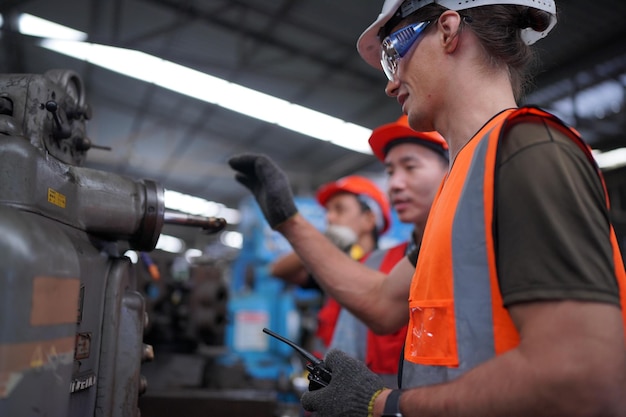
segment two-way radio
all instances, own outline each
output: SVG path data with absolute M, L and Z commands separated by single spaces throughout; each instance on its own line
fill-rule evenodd
M 309 391 L 311 391 L 326 387 L 330 383 L 332 375 L 330 371 L 326 367 L 324 361 L 316 357 L 311 353 L 282 336 L 266 328 L 263 328 L 263 332 L 270 335 L 292 347 L 297 352 L 307 361 L 305 365 L 309 372 L 308 378 L 309 380 Z

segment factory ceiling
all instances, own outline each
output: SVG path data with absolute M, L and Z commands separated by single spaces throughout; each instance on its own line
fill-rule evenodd
M 0 12 L 2 19 L 0 72 L 5 73 L 40 73 L 57 68 L 74 70 L 82 79 L 94 114 L 87 129 L 92 142 L 112 150 L 91 149 L 85 165 L 139 179 L 152 179 L 171 189 L 236 207 L 248 192 L 235 181 L 226 161 L 232 155 L 248 151 L 270 154 L 287 172 L 297 194 L 310 194 L 321 183 L 355 172 L 373 176 L 381 173 L 382 166 L 372 155 L 356 152 L 189 96 L 170 91 L 153 83 L 138 80 L 41 47 L 40 37 L 20 34 L 17 19 L 23 12 L 84 32 L 88 42 L 140 51 L 371 129 L 399 117 L 398 103 L 384 95 L 385 77 L 362 61 L 355 50 L 356 38 L 380 11 L 380 0 L 1 0 Z M 551 109 L 580 130 L 593 148 L 607 150 L 623 146 L 626 114 L 624 95 L 626 83 L 626 2 L 619 0 L 564 0 L 559 1 L 559 24 L 550 36 L 536 44 L 540 59 L 534 83 L 524 101 Z M 196 85 L 204 96 L 211 96 L 210 85 Z

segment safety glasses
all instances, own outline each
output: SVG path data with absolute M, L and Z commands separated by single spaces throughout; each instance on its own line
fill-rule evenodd
M 405 56 L 416 41 L 432 21 L 424 21 L 407 26 L 392 33 L 383 40 L 381 45 L 382 49 L 381 56 L 381 65 L 385 74 L 390 81 L 393 81 L 397 70 L 399 59 Z

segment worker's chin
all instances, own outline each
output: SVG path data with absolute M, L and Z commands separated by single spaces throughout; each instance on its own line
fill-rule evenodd
M 434 129 L 432 125 L 432 121 L 426 117 L 426 115 L 418 110 L 414 109 L 416 110 L 411 110 L 407 112 L 408 121 L 409 125 L 413 130 L 425 132 L 433 131 Z
M 414 223 L 414 215 L 411 215 L 410 211 L 406 210 L 397 210 L 398 219 L 403 223 Z

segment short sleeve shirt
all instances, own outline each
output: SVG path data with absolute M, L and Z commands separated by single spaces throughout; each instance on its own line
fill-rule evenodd
M 505 305 L 528 301 L 569 299 L 612 303 L 619 305 L 619 290 L 615 277 L 610 232 L 610 222 L 603 187 L 594 167 L 577 144 L 543 118 L 536 116 L 525 116 L 510 127 L 501 140 L 499 150 L 495 182 L 494 236 L 496 249 L 496 262 L 501 294 Z M 416 266 L 418 252 L 407 254 L 410 261 Z

